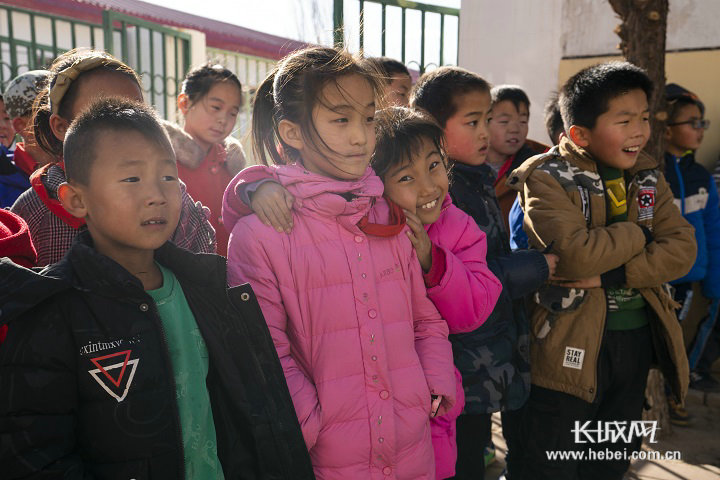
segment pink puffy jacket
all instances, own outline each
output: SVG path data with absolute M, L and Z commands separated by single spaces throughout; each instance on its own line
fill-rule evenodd
M 405 234 L 388 237 L 367 236 L 355 225 L 367 214 L 371 223 L 388 224 L 390 210 L 382 196 L 383 185 L 370 168 L 359 181 L 341 182 L 309 172 L 295 165 L 272 169 L 273 176 L 297 198 L 293 211 L 294 230 L 288 235 L 262 225 L 255 215 L 239 218 L 248 212 L 235 192 L 246 171 L 240 173 L 229 185 L 224 198 L 223 222 L 232 231 L 228 251 L 228 279 L 232 285 L 250 281 L 257 295 L 280 359 L 318 479 L 434 479 L 435 474 L 429 422 L 431 394 L 444 395 L 441 415 L 454 405 L 456 390 L 447 325 L 427 297 L 418 260 Z
M 493 310 L 502 288 L 500 281 L 491 273 L 486 262 L 487 245 L 485 235 L 472 218 L 452 204 L 451 198 L 448 194 L 443 202 L 441 216 L 432 224 L 424 226 L 434 246 L 438 247 L 444 258 L 445 270 L 437 284 L 428 288 L 428 295 L 448 324 L 450 334 L 470 332 L 481 326 Z M 454 407 L 444 415 L 431 420 L 431 431 L 436 463 L 436 479 L 444 479 L 454 476 L 457 457 L 456 428 L 456 420 L 464 406 L 464 396 L 460 373 L 456 370 L 457 399 Z

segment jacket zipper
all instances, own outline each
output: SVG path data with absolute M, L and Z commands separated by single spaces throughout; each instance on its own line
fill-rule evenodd
M 170 383 L 173 397 L 171 403 L 175 419 L 175 427 L 176 439 L 180 449 L 181 454 L 181 458 L 179 462 L 180 474 L 179 479 L 185 479 L 186 469 L 186 461 L 182 436 L 181 424 L 178 406 L 176 396 L 177 388 L 172 367 L 172 361 L 170 356 L 167 338 L 155 304 L 151 298 L 149 302 L 145 302 L 149 307 L 152 314 L 153 320 L 160 332 L 164 356 L 166 365 L 170 367 Z

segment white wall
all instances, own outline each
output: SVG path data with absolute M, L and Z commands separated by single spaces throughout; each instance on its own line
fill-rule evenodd
M 529 137 L 541 141 L 548 141 L 542 119 L 542 108 L 549 94 L 558 88 L 558 66 L 562 58 L 588 56 L 617 55 L 619 39 L 613 31 L 620 21 L 606 0 L 462 0 L 461 8 L 459 65 L 478 73 L 494 84 L 513 83 L 523 86 L 532 101 Z M 667 50 L 710 48 L 720 48 L 720 28 L 716 25 L 720 14 L 720 0 L 670 0 L 667 42 Z
M 518 84 L 527 92 L 531 102 L 531 109 L 529 137 L 545 143 L 549 142 L 542 118 L 543 106 L 550 93 L 557 89 L 558 67 L 562 53 L 560 40 L 563 0 L 505 0 L 501 2 L 494 0 L 463 0 L 461 5 L 460 24 L 460 44 L 459 65 L 477 73 L 495 85 L 504 84 Z

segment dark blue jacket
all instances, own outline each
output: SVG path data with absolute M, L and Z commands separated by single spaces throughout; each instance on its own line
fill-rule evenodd
M 486 234 L 488 266 L 502 284 L 502 292 L 493 311 L 485 323 L 473 332 L 451 335 L 455 363 L 462 376 L 466 399 L 465 413 L 482 414 L 503 410 L 515 410 L 522 407 L 529 393 L 530 381 L 529 354 L 529 329 L 524 297 L 538 289 L 548 277 L 547 261 L 539 251 L 510 252 L 508 237 L 495 194 L 494 183 L 495 175 L 488 165 L 470 166 L 456 163 L 453 168 L 450 192 L 454 204 L 472 217 L 480 228 Z
M 700 281 L 702 282 L 703 295 L 712 299 L 720 298 L 720 212 L 717 188 L 710 173 L 701 165 L 696 162 L 691 152 L 680 158 L 666 152 L 665 157 L 665 175 L 674 195 L 676 204 L 684 217 L 695 229 L 695 236 L 698 246 L 696 261 L 688 274 L 670 283 L 677 284 Z
M 8 151 L 6 147 L 0 145 L 0 208 L 4 208 L 12 206 L 17 198 L 31 186 L 27 175 L 15 166 L 12 160 L 14 155 Z

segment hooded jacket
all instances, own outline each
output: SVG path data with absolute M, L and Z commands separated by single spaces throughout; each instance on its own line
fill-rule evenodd
M 226 256 L 229 231 L 224 227 L 221 216 L 223 194 L 228 184 L 237 173 L 245 167 L 246 159 L 240 142 L 231 137 L 227 137 L 222 143 L 215 144 L 207 151 L 198 145 L 189 134 L 184 131 L 181 127 L 171 122 L 163 121 L 163 126 L 168 134 L 177 158 L 178 173 L 179 177 L 186 185 L 188 193 L 194 199 L 210 210 L 209 221 L 215 229 L 219 254 Z
M 12 206 L 11 211 L 24 219 L 27 223 L 38 254 L 37 265 L 42 267 L 60 261 L 72 244 L 84 221 L 73 217 L 60 204 L 57 195 L 58 187 L 67 180 L 61 164 L 49 164 L 34 172 L 31 178 L 32 187 L 24 192 Z M 178 246 L 197 253 L 214 253 L 216 249 L 215 231 L 209 222 L 207 210 L 200 202 L 195 202 L 187 192 L 184 184 L 180 181 L 182 194 L 181 216 L 177 227 L 170 240 Z
M 690 271 L 684 276 L 672 282 L 674 284 L 702 281 L 702 291 L 705 298 L 720 299 L 720 209 L 716 185 L 710 173 L 701 165 L 695 162 L 694 154 L 690 153 L 680 158 L 665 152 L 665 174 L 674 196 L 674 202 L 685 219 L 694 227 L 698 250 L 697 257 Z
M 39 273 L 15 265 L 7 259 L 0 260 L 0 324 L 11 324 L 7 339 L 0 347 L 0 460 L 4 479 L 27 478 L 184 479 L 183 449 L 172 366 L 159 315 L 152 300 L 139 281 L 111 259 L 96 252 L 86 231 L 78 236 L 66 258 Z M 156 251 L 155 260 L 175 272 L 210 354 L 207 383 L 217 435 L 218 455 L 226 479 L 312 479 L 313 474 L 277 356 L 251 288 L 247 284 L 227 290 L 223 257 L 193 254 L 168 243 Z
M 369 167 L 364 176 L 355 181 L 338 181 L 309 172 L 299 165 L 285 165 L 272 170 L 279 182 L 295 197 L 292 232 L 286 235 L 264 225 L 253 215 L 241 218 L 247 210 L 235 190 L 247 172 L 267 167 L 250 167 L 233 180 L 225 194 L 223 217 L 232 230 L 228 261 L 228 277 L 231 284 L 249 281 L 253 286 L 275 343 L 317 477 L 327 479 L 435 479 L 429 420 L 431 394 L 444 396 L 440 415 L 455 403 L 455 384 L 447 325 L 427 297 L 418 259 L 406 235 L 367 236 L 358 225 L 364 217 L 376 224 L 388 224 L 389 208 L 382 196 L 383 185 Z
M 494 184 L 495 176 L 488 165 L 472 166 L 454 163 L 450 191 L 454 204 L 473 218 L 478 227 L 485 233 L 487 241 L 487 262 L 492 272 L 501 282 L 502 290 L 492 313 L 482 326 L 470 332 L 451 335 L 455 363 L 462 375 L 466 401 L 465 413 L 477 415 L 503 411 L 517 410 L 523 406 L 529 394 L 530 386 L 528 323 L 524 297 L 536 291 L 548 277 L 548 265 L 543 255 L 538 250 L 511 252 L 505 227 L 495 193 Z
M 502 287 L 499 280 L 489 270 L 486 259 L 487 244 L 485 234 L 481 231 L 472 218 L 453 205 L 448 194 L 443 202 L 439 218 L 434 223 L 424 226 L 434 247 L 438 249 L 443 261 L 433 258 L 433 266 L 428 274 L 431 275 L 436 265 L 441 264 L 445 267 L 436 285 L 428 285 L 428 296 L 446 321 L 451 334 L 468 333 L 482 326 L 493 310 L 500 295 Z M 456 367 L 456 382 L 457 398 L 455 406 L 443 416 L 432 419 L 431 426 L 436 463 L 436 479 L 442 479 L 454 477 L 457 457 L 456 432 L 455 422 L 465 406 L 462 378 Z
M 540 249 L 550 246 L 560 258 L 555 275 L 570 279 L 588 278 L 618 269 L 624 277 L 616 286 L 637 289 L 649 307 L 651 329 L 656 359 L 677 398 L 684 398 L 690 378 L 681 329 L 674 312 L 676 304 L 663 284 L 680 277 L 690 270 L 697 250 L 692 228 L 682 217 L 673 203 L 673 195 L 655 161 L 642 151 L 635 166 L 625 172 L 629 220 L 607 225 L 605 190 L 595 161 L 589 153 L 565 138 L 547 154 L 531 158 L 511 174 L 507 184 L 519 192 L 524 212 L 524 230 L 528 233 L 530 245 Z M 533 384 L 573 395 L 592 403 L 597 395 L 597 361 L 604 333 L 607 314 L 607 300 L 604 288 L 576 289 L 554 286 L 543 290 L 537 296 L 531 319 L 531 360 Z M 641 225 L 652 231 L 652 240 L 649 244 Z M 580 361 L 568 361 L 569 353 Z

